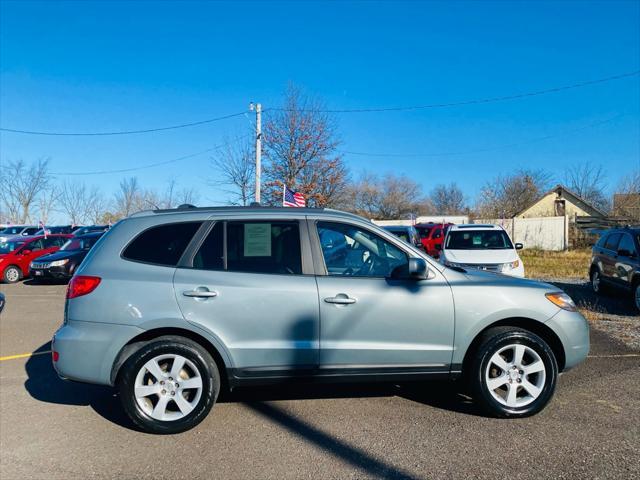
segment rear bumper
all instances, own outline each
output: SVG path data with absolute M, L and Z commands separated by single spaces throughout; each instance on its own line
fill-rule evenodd
M 111 372 L 115 360 L 122 347 L 133 338 L 144 331 L 134 326 L 92 322 L 70 321 L 58 329 L 52 340 L 52 350 L 58 353 L 58 360 L 53 363 L 54 368 L 60 377 L 67 379 L 89 383 L 112 385 Z
M 563 345 L 565 354 L 565 366 L 564 371 L 569 370 L 585 360 L 590 350 L 590 332 L 587 320 L 578 312 L 570 312 L 565 310 L 561 310 L 549 320 L 545 323 L 558 335 Z

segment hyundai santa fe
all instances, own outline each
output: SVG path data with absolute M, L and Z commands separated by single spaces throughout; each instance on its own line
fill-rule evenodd
M 569 296 L 551 285 L 490 272 L 443 266 L 387 231 L 358 216 L 327 209 L 247 207 L 183 208 L 138 213 L 116 224 L 94 246 L 76 272 L 68 287 L 64 321 L 52 340 L 53 364 L 61 378 L 118 387 L 125 412 L 141 430 L 156 433 L 175 433 L 194 427 L 209 413 L 222 388 L 293 381 L 419 381 L 463 378 L 477 404 L 491 416 L 522 417 L 539 412 L 552 398 L 558 375 L 584 360 L 589 350 L 589 328 Z

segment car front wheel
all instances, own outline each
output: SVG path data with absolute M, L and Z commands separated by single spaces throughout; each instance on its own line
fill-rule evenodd
M 136 352 L 124 363 L 117 382 L 124 410 L 136 426 L 149 433 L 170 434 L 182 432 L 194 427 L 204 419 L 214 405 L 220 390 L 220 376 L 215 362 L 211 356 L 202 346 L 186 338 L 167 336 L 151 341 Z
M 591 283 L 592 289 L 596 294 L 600 294 L 603 293 L 604 287 L 603 289 L 604 286 L 602 282 L 602 277 L 600 272 L 596 267 L 591 274 Z
M 481 408 L 491 415 L 499 417 L 523 417 L 535 414 L 543 409 L 551 398 L 555 389 L 558 373 L 557 361 L 551 349 L 543 339 L 529 331 L 512 327 L 499 327 L 487 331 L 483 336 L 479 347 L 471 363 L 473 396 Z
M 3 278 L 6 283 L 15 283 L 19 281 L 21 277 L 21 272 L 19 268 L 15 266 L 8 266 L 4 271 Z

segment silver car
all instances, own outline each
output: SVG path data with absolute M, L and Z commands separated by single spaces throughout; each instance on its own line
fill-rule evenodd
M 99 240 L 78 269 L 69 286 L 64 322 L 52 342 L 54 366 L 61 377 L 78 381 L 118 386 L 125 411 L 142 430 L 157 433 L 177 433 L 200 423 L 213 406 L 222 388 L 293 381 L 424 381 L 434 379 L 464 379 L 476 403 L 492 416 L 521 417 L 539 412 L 553 395 L 558 375 L 584 360 L 589 350 L 589 329 L 570 298 L 552 285 L 492 273 L 445 267 L 405 242 L 361 217 L 328 209 L 254 207 L 186 208 L 142 212 L 118 223 Z

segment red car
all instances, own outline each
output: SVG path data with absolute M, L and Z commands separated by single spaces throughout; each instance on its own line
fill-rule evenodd
M 15 283 L 21 279 L 29 276 L 29 264 L 35 259 L 41 256 L 57 251 L 72 235 L 66 234 L 53 234 L 45 236 L 19 236 L 9 238 L 6 242 L 0 243 L 0 271 L 2 280 L 7 283 Z
M 434 258 L 438 258 L 441 248 L 439 250 L 436 245 L 442 246 L 446 232 L 453 223 L 424 223 L 422 224 L 416 224 L 415 227 L 420 236 L 421 242 L 427 253 Z

